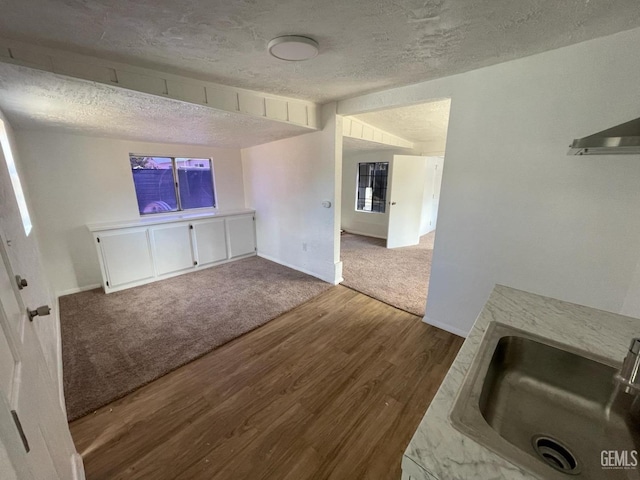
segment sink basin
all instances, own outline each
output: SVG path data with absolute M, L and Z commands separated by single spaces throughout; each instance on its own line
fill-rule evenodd
M 632 451 L 637 451 L 640 437 L 638 418 L 631 418 L 631 402 L 636 398 L 617 391 L 613 378 L 620 364 L 495 322 L 490 324 L 480 345 L 477 356 L 463 383 L 451 414 L 451 421 L 455 428 L 504 458 L 536 476 L 546 479 L 640 479 L 640 465 L 634 466 Z

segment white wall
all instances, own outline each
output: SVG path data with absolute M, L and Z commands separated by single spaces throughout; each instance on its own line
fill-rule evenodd
M 23 162 L 26 183 L 30 193 L 45 267 L 53 289 L 57 295 L 100 284 L 101 277 L 96 250 L 91 236 L 86 228 L 86 224 L 139 218 L 138 209 L 129 161 L 129 153 L 186 156 L 213 158 L 215 181 L 219 209 L 244 208 L 244 196 L 240 150 L 172 144 L 157 144 L 35 131 L 16 131 L 18 148 Z
M 256 209 L 256 222 L 258 255 L 308 273 L 331 283 L 336 283 L 341 280 L 341 263 L 339 259 L 339 233 L 338 224 L 340 208 L 339 190 L 335 187 L 341 183 L 341 171 L 342 144 L 338 132 L 342 131 L 341 119 L 335 115 L 335 103 L 323 106 L 323 130 L 241 150 L 242 156 L 247 207 Z M 331 208 L 324 208 L 321 203 L 326 200 L 332 203 Z
M 425 180 L 425 185 L 423 197 L 423 201 L 420 230 L 420 236 L 424 235 L 436 229 L 437 219 L 437 207 L 439 203 L 440 190 L 442 175 L 442 170 L 444 163 L 444 157 L 427 157 L 427 174 Z
M 640 155 L 575 157 L 566 155 L 571 140 L 640 116 L 638 45 L 640 41 L 640 28 L 584 43 L 447 78 L 341 101 L 338 113 L 348 115 L 381 108 L 422 102 L 432 98 L 452 97 L 452 102 L 437 233 L 425 320 L 460 333 L 468 332 L 494 284 L 498 283 L 610 311 L 640 316 L 640 276 L 637 272 L 640 258 Z

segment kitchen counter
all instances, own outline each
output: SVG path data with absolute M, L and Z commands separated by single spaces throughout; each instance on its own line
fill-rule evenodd
M 640 335 L 640 320 L 562 301 L 498 285 L 495 287 L 408 446 L 402 459 L 403 479 L 419 480 L 490 479 L 530 480 L 537 477 L 504 459 L 455 429 L 451 423 L 449 416 L 467 371 L 473 363 L 484 333 L 490 322 L 495 321 L 584 350 L 609 358 L 621 363 L 626 354 L 631 338 Z

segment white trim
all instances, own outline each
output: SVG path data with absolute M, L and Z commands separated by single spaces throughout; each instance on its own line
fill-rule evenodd
M 441 329 L 461 337 L 465 338 L 469 335 L 469 331 L 464 331 L 456 327 L 440 322 L 430 319 L 425 315 L 423 318 L 423 322 Z
M 95 289 L 97 288 L 101 288 L 103 286 L 100 284 L 91 284 L 89 285 L 84 286 L 80 287 L 77 287 L 65 290 L 56 292 L 56 301 L 59 297 L 63 296 L 82 292 Z
M 274 257 L 258 252 L 257 256 L 281 265 L 291 269 L 296 270 L 314 277 L 324 281 L 333 285 L 336 285 L 334 278 L 317 273 L 282 261 Z
M 395 147 L 413 149 L 415 145 L 414 142 L 390 133 L 353 117 L 345 117 L 343 120 L 343 126 L 342 133 L 343 137 L 347 137 L 382 145 L 395 146 Z
M 386 240 L 387 238 L 386 236 L 374 235 L 375 234 L 366 233 L 350 229 L 348 230 L 343 228 L 343 232 L 351 234 L 354 234 L 364 236 L 381 239 Z
M 73 476 L 73 480 L 86 480 L 84 467 L 82 458 L 80 454 L 76 452 L 76 453 L 72 454 L 71 459 L 72 470 Z

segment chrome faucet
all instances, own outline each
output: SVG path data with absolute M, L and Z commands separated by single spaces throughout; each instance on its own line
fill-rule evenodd
M 616 374 L 615 379 L 625 393 L 635 395 L 640 395 L 640 338 L 634 338 L 631 342 L 628 352 L 623 362 L 621 370 Z

